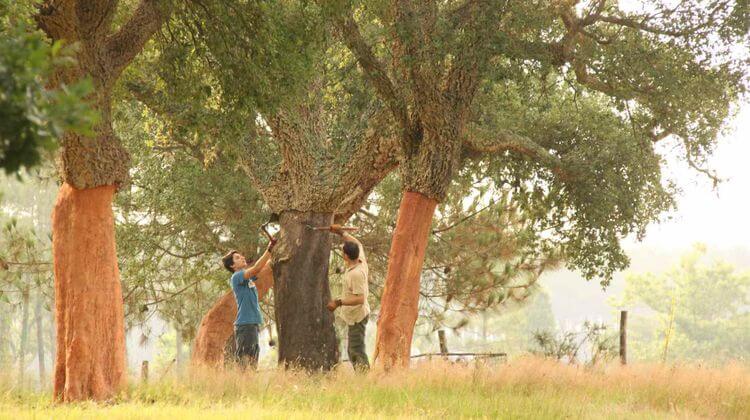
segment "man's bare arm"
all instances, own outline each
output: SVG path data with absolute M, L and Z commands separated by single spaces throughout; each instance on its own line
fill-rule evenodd
M 327 309 L 332 312 L 336 309 L 341 306 L 352 306 L 361 305 L 365 303 L 365 298 L 363 294 L 357 295 L 348 295 L 344 297 L 339 299 L 331 300 L 327 305 Z
M 350 294 L 340 299 L 342 307 L 343 306 L 353 306 L 360 305 L 364 304 L 365 300 L 364 295 L 358 295 Z
M 340 235 L 344 241 L 348 241 L 353 242 L 357 244 L 360 252 L 359 257 L 362 261 L 366 262 L 366 257 L 365 253 L 364 248 L 360 241 L 349 233 L 340 229 L 341 225 L 331 225 L 331 231 Z
M 259 272 L 263 269 L 270 259 L 271 255 L 270 249 L 267 249 L 261 257 L 261 258 L 257 260 L 255 264 L 251 267 L 245 270 L 243 276 L 245 279 L 249 279 L 258 275 Z

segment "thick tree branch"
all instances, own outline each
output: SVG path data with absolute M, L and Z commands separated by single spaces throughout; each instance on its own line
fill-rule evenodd
M 312 174 L 318 174 L 318 166 L 313 152 L 314 144 L 320 140 L 314 138 L 312 142 L 305 141 L 311 136 L 322 135 L 324 133 L 316 133 L 312 121 L 318 116 L 309 116 L 305 119 L 302 115 L 303 107 L 299 107 L 292 113 L 281 111 L 267 121 L 271 128 L 273 140 L 279 145 L 283 161 L 281 171 L 289 173 L 288 181 L 292 183 L 286 187 L 295 189 L 302 188 L 309 185 L 306 181 L 310 180 Z
M 480 17 L 480 13 L 490 13 L 480 6 L 480 2 L 469 2 L 464 13 L 469 17 L 465 24 L 464 31 L 470 34 L 462 45 L 462 51 L 456 51 L 456 57 L 453 61 L 447 75 L 445 91 L 446 95 L 451 101 L 451 106 L 461 120 L 463 114 L 467 111 L 479 85 L 479 73 L 491 56 L 482 50 L 484 33 L 478 28 L 485 23 Z
M 398 0 L 393 3 L 394 15 L 394 21 L 390 25 L 392 35 L 394 39 L 394 60 L 398 62 L 397 67 L 407 70 L 409 75 L 408 80 L 412 85 L 410 94 L 417 98 L 414 102 L 417 107 L 426 103 L 438 103 L 441 99 L 439 76 L 437 70 L 438 66 L 432 58 L 435 54 L 433 43 L 435 27 L 437 23 L 438 10 L 435 2 L 416 2 L 409 0 Z
M 169 15 L 165 0 L 142 0 L 130 18 L 117 32 L 109 36 L 106 43 L 106 50 L 113 66 L 114 73 L 117 74 L 129 64 L 140 52 L 148 41 L 161 26 Z
M 253 188 L 255 188 L 272 210 L 277 211 L 277 204 L 273 199 L 276 195 L 276 188 L 283 188 L 284 182 L 279 178 L 282 178 L 281 174 L 276 174 L 270 182 L 265 182 L 258 176 L 258 172 L 257 168 L 260 166 L 256 163 L 253 153 L 247 153 L 239 156 L 238 163 L 239 167 L 248 177 Z
M 75 29 L 75 18 L 74 11 L 69 1 L 53 1 L 46 1 L 37 5 L 38 12 L 34 17 L 37 23 L 38 28 L 47 34 L 47 36 L 53 40 L 68 39 L 72 41 L 77 40 L 77 35 Z
M 513 152 L 527 157 L 547 167 L 564 180 L 572 178 L 572 174 L 565 164 L 562 159 L 554 155 L 547 150 L 528 138 L 505 130 L 501 130 L 494 133 L 495 139 L 491 142 L 480 142 L 467 138 L 463 142 L 464 146 L 471 151 L 483 154 L 496 154 L 504 152 Z
M 76 29 L 79 39 L 84 42 L 93 41 L 94 38 L 99 38 L 99 35 L 108 33 L 113 18 L 117 8 L 118 0 L 75 0 Z M 68 2 L 55 2 L 58 3 L 70 3 Z
M 336 218 L 346 220 L 363 206 L 373 189 L 393 170 L 397 167 L 400 148 L 398 139 L 392 136 L 382 136 L 374 141 L 365 141 L 359 148 L 339 179 L 340 187 L 337 194 L 341 199 L 336 211 Z

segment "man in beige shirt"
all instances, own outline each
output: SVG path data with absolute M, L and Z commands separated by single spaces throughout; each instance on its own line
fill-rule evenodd
M 348 350 L 349 359 L 356 371 L 364 371 L 370 368 L 366 352 L 365 343 L 365 332 L 370 312 L 368 297 L 369 290 L 368 283 L 369 272 L 367 262 L 363 248 L 360 242 L 342 229 L 340 225 L 335 224 L 330 227 L 330 231 L 343 237 L 344 243 L 342 247 L 344 261 L 347 267 L 343 277 L 343 296 L 328 303 L 327 307 L 331 312 L 341 306 L 340 316 L 348 325 Z

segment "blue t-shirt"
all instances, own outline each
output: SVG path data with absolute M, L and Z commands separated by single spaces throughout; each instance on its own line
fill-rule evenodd
M 244 269 L 234 273 L 231 277 L 231 284 L 237 304 L 238 312 L 234 326 L 253 324 L 261 325 L 263 321 L 259 306 L 257 289 L 254 283 L 257 277 L 253 277 L 248 280 L 244 278 Z

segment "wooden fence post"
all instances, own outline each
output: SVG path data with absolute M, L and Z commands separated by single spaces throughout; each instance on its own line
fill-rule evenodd
M 622 365 L 626 365 L 627 363 L 627 311 L 624 310 L 620 312 L 620 329 L 619 340 L 620 338 L 619 349 L 620 361 Z
M 438 330 L 438 334 L 440 350 L 440 353 L 444 356 L 448 353 L 448 349 L 445 335 L 445 331 L 441 329 L 442 330 Z

